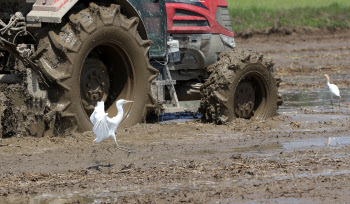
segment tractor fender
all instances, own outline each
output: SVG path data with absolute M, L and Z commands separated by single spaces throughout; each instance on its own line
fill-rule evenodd
M 122 13 L 124 15 L 129 18 L 133 17 L 137 17 L 139 18 L 141 23 L 139 23 L 138 28 L 139 34 L 143 40 L 145 40 L 149 39 L 148 36 L 148 34 L 145 25 L 144 20 L 141 16 L 140 12 L 136 9 L 132 2 L 136 1 L 134 0 L 121 0 L 116 2 L 123 8 Z M 140 0 L 135 0 L 138 1 Z
M 33 8 L 27 15 L 27 21 L 29 26 L 34 27 L 41 27 L 41 23 L 61 23 L 64 16 L 72 9 L 76 6 L 78 6 L 78 0 L 65 0 L 63 5 L 58 3 L 62 1 L 53 0 L 49 0 L 45 5 L 42 0 L 37 0 L 34 4 L 34 0 L 29 0 L 33 3 Z M 136 0 L 121 0 L 117 1 L 113 0 L 106 0 L 103 2 L 110 3 L 114 3 L 119 4 L 122 8 L 122 14 L 129 18 L 134 17 L 138 17 L 141 23 L 139 23 L 138 30 L 140 35 L 143 40 L 147 40 L 148 37 L 144 22 L 139 11 L 138 12 L 133 3 Z M 83 1 L 83 2 L 92 3 L 97 2 L 93 0 Z
M 37 0 L 33 5 L 33 9 L 27 14 L 27 22 L 33 26 L 41 26 L 41 23 L 60 23 L 62 22 L 62 18 L 67 14 L 78 1 L 79 0 L 65 0 L 63 4 L 61 1 L 54 0 L 50 0 L 46 1 Z

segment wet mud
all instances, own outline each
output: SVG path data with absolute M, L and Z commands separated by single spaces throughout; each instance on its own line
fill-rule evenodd
M 15 136 L 19 137 L 30 136 L 43 137 L 45 132 L 49 129 L 48 124 L 47 116 L 45 116 L 45 112 L 46 104 L 44 104 L 40 101 L 33 100 L 26 91 L 25 85 L 21 84 L 13 84 L 9 85 L 4 85 L 0 86 L 0 107 L 1 105 L 0 111 L 1 119 L 0 138 L 7 138 Z
M 237 38 L 237 44 L 242 48 L 253 48 L 275 62 L 275 74 L 282 79 L 280 90 L 283 95 L 284 103 L 278 111 L 278 116 L 264 121 L 250 121 L 239 119 L 227 125 L 202 124 L 197 113 L 163 117 L 164 121 L 158 123 L 137 125 L 133 127 L 119 130 L 117 136 L 119 144 L 135 149 L 135 153 L 129 155 L 116 149 L 112 140 L 93 144 L 94 134 L 90 133 L 40 137 L 29 137 L 20 136 L 0 139 L 0 203 L 181 203 L 331 203 L 346 203 L 350 198 L 350 132 L 350 95 L 348 90 L 350 63 L 350 33 L 341 33 L 302 35 L 265 35 L 244 39 Z M 330 75 L 332 83 L 338 84 L 343 97 L 339 106 L 336 100 L 332 107 L 324 73 Z

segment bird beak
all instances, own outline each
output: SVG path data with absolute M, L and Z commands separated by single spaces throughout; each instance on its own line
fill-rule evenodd
M 124 102 L 129 103 L 133 103 L 135 101 L 131 101 L 127 100 Z

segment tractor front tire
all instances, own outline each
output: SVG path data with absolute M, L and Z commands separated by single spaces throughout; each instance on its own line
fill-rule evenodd
M 218 124 L 224 124 L 232 121 L 237 118 L 262 120 L 276 115 L 279 101 L 278 92 L 277 88 L 278 84 L 272 74 L 273 67 L 273 63 L 269 60 L 264 59 L 262 55 L 254 51 L 242 49 L 234 49 L 227 52 L 221 53 L 217 62 L 207 68 L 210 74 L 209 78 L 201 88 L 202 97 L 199 110 L 202 114 L 203 121 L 208 122 L 212 122 Z
M 151 41 L 141 39 L 137 29 L 140 20 L 135 17 L 128 19 L 120 13 L 120 6 L 112 4 L 108 7 L 101 6 L 91 3 L 89 7 L 72 13 L 66 23 L 58 26 L 50 31 L 39 41 L 38 56 L 38 63 L 49 78 L 58 84 L 57 88 L 50 89 L 50 101 L 55 104 L 60 115 L 61 123 L 67 126 L 62 128 L 72 127 L 80 132 L 92 130 L 92 126 L 89 117 L 93 111 L 97 101 L 105 101 L 106 112 L 112 117 L 117 114 L 115 102 L 121 98 L 134 101 L 133 105 L 124 105 L 124 120 L 121 126 L 129 126 L 144 121 L 147 112 L 146 108 L 152 106 L 151 82 L 159 72 L 149 64 L 148 51 L 151 45 Z

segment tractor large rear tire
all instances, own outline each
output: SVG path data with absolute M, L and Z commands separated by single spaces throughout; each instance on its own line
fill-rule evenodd
M 56 104 L 57 109 L 61 114 L 61 122 L 68 126 L 62 128 L 74 127 L 80 132 L 92 130 L 92 125 L 89 118 L 97 101 L 105 101 L 106 111 L 111 118 L 118 113 L 115 105 L 116 100 L 121 98 L 134 101 L 133 105 L 124 105 L 125 118 L 122 125 L 129 126 L 143 121 L 147 112 L 146 108 L 152 106 L 151 82 L 159 72 L 149 64 L 148 51 L 151 45 L 151 41 L 142 40 L 137 29 L 140 20 L 136 17 L 128 19 L 120 13 L 120 6 L 112 4 L 108 7 L 101 6 L 91 3 L 89 7 L 71 14 L 68 21 L 51 30 L 47 35 L 40 40 L 38 50 L 38 63 L 50 78 L 57 83 L 58 87 L 50 91 L 50 101 Z
M 210 77 L 201 88 L 202 97 L 199 111 L 203 114 L 202 119 L 207 122 L 212 122 L 218 124 L 224 124 L 237 118 L 254 119 L 260 120 L 277 115 L 277 105 L 280 103 L 277 90 L 278 84 L 272 75 L 273 63 L 269 60 L 264 59 L 262 55 L 254 51 L 239 49 L 234 49 L 220 54 L 217 62 L 207 68 L 210 75 Z

